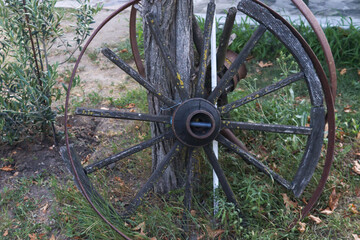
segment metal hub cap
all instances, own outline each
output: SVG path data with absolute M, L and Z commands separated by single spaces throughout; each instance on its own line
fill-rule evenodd
M 178 140 L 185 144 L 185 145 L 194 147 L 206 145 L 210 143 L 215 139 L 218 134 L 220 130 L 220 114 L 213 104 L 206 100 L 198 98 L 194 98 L 184 102 L 176 109 L 173 115 L 172 122 L 172 128 Z

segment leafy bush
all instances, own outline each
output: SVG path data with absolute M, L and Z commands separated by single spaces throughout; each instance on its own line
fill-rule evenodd
M 72 46 L 70 42 L 63 39 L 64 32 L 60 24 L 64 16 L 57 13 L 55 9 L 56 0 L 45 1 L 35 0 L 0 0 L 0 106 L 0 141 L 10 143 L 22 139 L 26 136 L 32 136 L 39 131 L 46 135 L 53 126 L 56 114 L 51 108 L 52 101 L 60 99 L 61 93 L 59 89 L 54 88 L 56 81 L 58 63 L 50 64 L 48 58 L 49 52 L 53 46 L 63 46 L 68 49 Z M 88 0 L 77 0 L 82 6 L 76 10 L 77 23 L 75 27 L 76 34 L 72 51 L 67 51 L 68 61 L 77 49 L 79 49 L 85 40 L 90 34 L 90 24 L 94 23 L 93 17 L 102 7 L 91 7 Z

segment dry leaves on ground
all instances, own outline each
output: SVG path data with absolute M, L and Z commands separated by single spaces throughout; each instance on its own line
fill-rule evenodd
M 273 66 L 273 63 L 269 61 L 270 62 L 265 63 L 262 61 L 261 61 L 257 64 L 262 68 L 264 68 L 268 67 Z
M 298 224 L 299 224 L 298 230 L 302 233 L 304 233 L 306 229 L 306 223 L 299 222 Z
M 15 170 L 13 167 L 12 168 L 10 164 L 9 166 L 5 166 L 1 168 L 0 169 L 1 171 L 10 172 Z
M 359 161 L 354 161 L 354 165 L 352 169 L 356 174 L 360 175 L 360 165 Z
M 347 105 L 344 109 L 344 112 L 347 113 L 351 113 L 354 111 L 350 108 L 353 107 L 351 105 Z
M 45 214 L 47 212 L 49 205 L 49 203 L 46 203 L 41 209 L 41 211 Z
M 354 214 L 359 214 L 359 212 L 356 207 L 355 204 L 349 204 L 349 206 L 348 206 L 350 211 Z
M 329 209 L 330 208 L 325 208 L 327 209 L 321 211 L 320 213 L 327 215 L 330 215 L 334 212 Z
M 8 236 L 8 230 L 5 230 L 5 232 L 3 234 L 4 237 Z
M 38 239 L 35 233 L 31 234 L 28 234 L 28 236 L 30 239 L 31 240 L 38 240 Z
M 309 215 L 309 218 L 317 224 L 323 223 L 322 222 L 322 220 L 318 217 L 311 215 Z
M 221 236 L 224 232 L 225 231 L 221 229 L 213 230 L 210 228 L 212 227 L 206 226 L 207 235 L 204 234 L 198 237 L 197 240 L 202 240 L 206 238 L 204 237 L 209 237 L 205 239 L 216 239 L 214 238 L 219 237 L 219 240 Z
M 290 199 L 287 195 L 286 193 L 282 193 L 281 195 L 283 196 L 283 200 L 285 205 L 288 210 L 290 210 L 290 207 L 296 209 L 298 207 L 298 203 L 290 200 Z
M 340 75 L 345 75 L 347 73 L 347 69 L 345 68 L 340 71 Z
M 146 236 L 145 231 L 146 225 L 145 227 L 145 222 L 140 223 L 139 225 L 132 229 L 132 230 L 136 231 L 140 231 L 140 235 L 142 236 Z
M 333 186 L 333 190 L 330 196 L 329 200 L 329 204 L 328 204 L 331 210 L 332 211 L 333 211 L 337 208 L 341 194 L 339 193 L 338 195 L 336 192 L 336 188 L 334 187 Z

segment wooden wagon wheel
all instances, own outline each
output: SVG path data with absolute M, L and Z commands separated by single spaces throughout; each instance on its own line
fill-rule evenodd
M 112 62 L 124 71 L 155 97 L 169 107 L 163 116 L 132 112 L 82 108 L 75 109 L 77 115 L 128 120 L 163 123 L 168 127 L 168 131 L 136 145 L 128 148 L 115 155 L 83 167 L 74 149 L 70 146 L 67 125 L 69 99 L 72 82 L 81 59 L 86 49 L 92 40 L 105 24 L 120 12 L 140 1 L 132 1 L 122 7 L 106 19 L 93 34 L 83 50 L 75 66 L 68 90 L 66 103 L 65 130 L 67 147 L 61 150 L 63 158 L 68 161 L 77 184 L 83 194 L 98 214 L 115 230 L 125 238 L 128 238 L 113 225 L 112 220 L 104 218 L 101 208 L 106 207 L 121 217 L 128 216 L 134 212 L 175 157 L 181 152 L 187 151 L 186 157 L 190 160 L 194 149 L 203 149 L 209 163 L 215 171 L 219 178 L 221 186 L 228 200 L 239 207 L 236 197 L 227 179 L 227 172 L 224 172 L 210 145 L 215 140 L 219 141 L 223 146 L 244 161 L 275 181 L 299 198 L 311 179 L 319 160 L 323 143 L 326 119 L 329 125 L 328 134 L 328 144 L 326 156 L 326 162 L 322 178 L 310 202 L 303 212 L 305 216 L 321 194 L 327 177 L 333 157 L 334 133 L 335 133 L 333 100 L 328 82 L 319 62 L 310 48 L 295 29 L 277 14 L 265 5 L 255 0 L 241 0 L 236 8 L 256 21 L 258 25 L 255 31 L 231 65 L 219 73 L 219 85 L 212 91 L 208 93 L 205 86 L 208 55 L 204 54 L 208 49 L 215 5 L 209 2 L 205 25 L 204 36 L 195 36 L 195 41 L 200 53 L 199 73 L 196 82 L 196 92 L 193 97 L 182 87 L 181 78 L 169 55 L 170 50 L 165 46 L 155 18 L 150 14 L 146 16 L 146 20 L 159 47 L 168 69 L 173 75 L 173 80 L 181 98 L 181 102 L 176 102 L 162 93 L 157 91 L 156 87 L 142 76 L 142 70 L 136 71 L 108 48 L 102 50 L 103 54 Z M 161 163 L 127 205 L 123 213 L 118 213 L 104 202 L 90 181 L 88 175 L 100 169 L 168 139 L 172 139 L 174 143 L 170 150 Z M 267 31 L 274 35 L 285 46 L 296 61 L 300 70 L 280 80 L 266 85 L 242 97 L 230 100 L 227 104 L 220 106 L 216 104 L 221 96 L 235 88 L 234 78 L 252 50 Z M 304 136 L 304 146 L 301 150 L 301 156 L 291 179 L 287 179 L 271 167 L 267 161 L 260 160 L 261 156 L 248 151 L 228 139 L 221 130 L 225 129 L 240 129 L 244 131 L 253 131 L 266 134 L 279 134 L 289 136 Z M 250 121 L 241 121 L 231 114 L 234 110 L 241 111 L 241 119 L 247 116 L 247 112 L 241 110 L 244 106 L 267 97 L 272 94 L 273 98 L 279 97 L 276 93 L 287 87 L 299 83 L 305 85 L 305 91 L 309 99 L 309 125 L 296 125 L 258 122 Z M 224 31 L 218 52 L 221 67 L 224 63 L 231 31 Z M 231 29 L 234 23 L 236 9 L 230 9 L 224 29 Z M 188 180 L 185 187 L 185 206 L 190 209 L 191 188 Z M 187 168 L 189 181 L 191 174 L 191 163 Z

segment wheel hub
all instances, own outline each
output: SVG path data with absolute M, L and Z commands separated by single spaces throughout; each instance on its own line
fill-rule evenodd
M 212 142 L 217 136 L 220 130 L 221 121 L 220 120 L 220 114 L 214 105 L 208 101 L 200 98 L 194 98 L 186 101 L 179 106 L 175 111 L 173 115 L 172 122 L 172 128 L 178 140 L 184 144 L 188 146 L 197 147 L 206 145 Z

